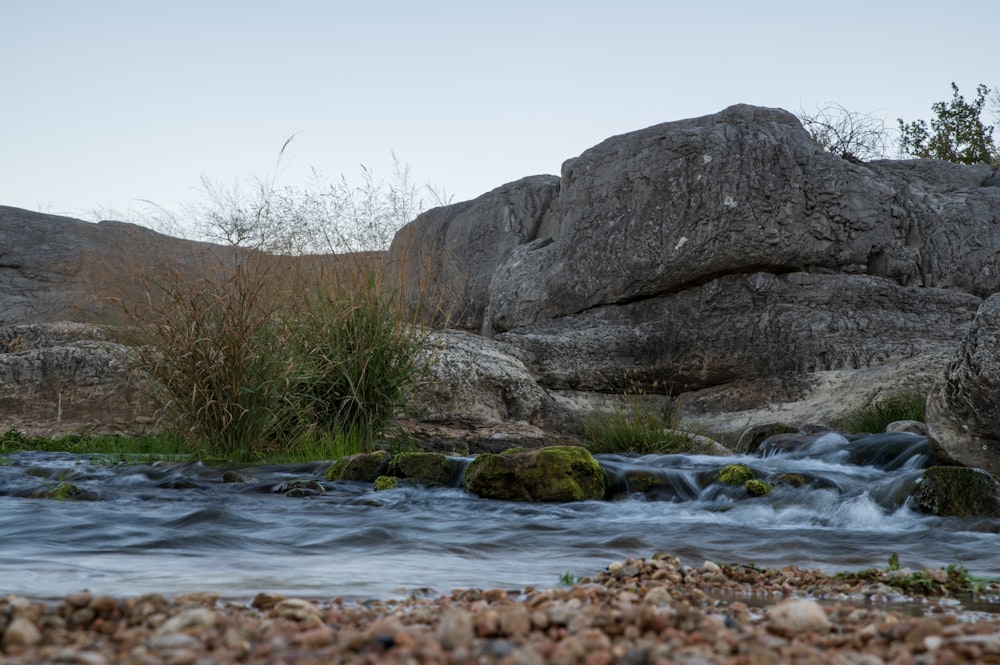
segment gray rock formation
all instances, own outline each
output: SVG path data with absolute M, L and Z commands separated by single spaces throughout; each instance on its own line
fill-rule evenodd
M 113 301 L 139 288 L 139 275 L 155 275 L 167 269 L 186 271 L 208 269 L 218 271 L 225 265 L 231 249 L 167 236 L 137 225 L 111 221 L 97 223 L 0 206 L 0 323 L 10 324 L 67 321 L 107 324 L 121 322 L 121 312 Z
M 1000 474 L 1000 293 L 985 300 L 979 310 L 967 336 L 928 398 L 927 415 L 928 434 L 933 450 L 940 458 L 960 465 L 980 468 L 994 474 Z
M 777 275 L 800 273 L 879 276 L 903 287 L 956 288 L 983 298 L 993 290 L 1000 260 L 992 249 L 1000 239 L 1000 188 L 980 186 L 990 169 L 929 163 L 907 168 L 892 163 L 856 164 L 820 150 L 791 113 L 740 105 L 709 116 L 656 126 L 607 140 L 563 165 L 558 232 L 549 244 L 522 249 L 494 275 L 489 294 L 487 325 L 498 333 L 600 307 L 678 294 L 723 276 L 742 276 L 765 272 Z M 544 297 L 525 299 L 518 288 L 525 284 L 542 284 Z
M 423 421 L 458 421 L 488 423 L 522 423 L 557 432 L 579 432 L 583 420 L 596 409 L 609 407 L 614 401 L 610 396 L 580 391 L 561 391 L 542 387 L 524 361 L 525 354 L 514 346 L 492 339 L 457 330 L 432 331 L 427 338 L 427 352 L 430 356 L 428 375 L 408 401 L 409 410 Z M 494 436 L 503 437 L 502 432 L 495 432 Z
M 429 421 L 478 420 L 573 432 L 587 413 L 629 388 L 680 393 L 681 415 L 733 444 L 742 431 L 768 424 L 829 420 L 890 392 L 923 389 L 944 369 L 1000 275 L 1000 191 L 993 169 L 923 160 L 856 163 L 822 151 L 789 112 L 740 104 L 706 117 L 663 124 L 609 139 L 564 164 L 561 176 L 533 176 L 501 187 L 477 199 L 429 211 L 399 232 L 387 258 L 390 275 L 452 325 L 476 333 L 436 332 L 432 379 L 414 398 L 414 410 Z M 108 304 L 109 286 L 120 289 L 140 269 L 204 270 L 206 261 L 227 264 L 218 247 L 171 239 L 139 227 L 111 222 L 94 224 L 0 207 L 0 323 L 58 321 L 114 322 L 116 310 Z M 941 400 L 939 437 L 950 441 L 944 417 L 966 425 L 962 392 Z M 35 407 L 23 400 L 5 402 L 10 409 Z
M 537 240 L 549 239 L 557 232 L 559 179 L 554 176 L 533 176 L 502 186 L 473 200 L 430 210 L 420 215 L 394 237 L 389 251 L 388 264 L 394 277 L 401 280 L 414 300 L 424 297 L 423 306 L 439 309 L 439 319 L 457 328 L 478 331 L 482 325 L 488 288 L 494 273 L 507 259 L 514 249 Z
M 110 338 L 104 329 L 97 326 L 64 322 L 53 324 L 30 324 L 0 327 L 0 432 L 15 429 L 48 436 L 83 431 L 103 432 L 119 430 L 140 431 L 152 424 L 153 406 L 139 383 L 130 377 L 130 350 Z
M 860 405 L 903 384 L 925 389 L 958 345 L 982 298 L 993 292 L 1000 267 L 1000 188 L 991 185 L 992 169 L 929 161 L 855 163 L 820 150 L 794 117 L 785 111 L 739 105 L 710 116 L 665 124 L 609 139 L 564 164 L 557 199 L 516 221 L 491 209 L 496 191 L 468 204 L 436 211 L 427 219 L 448 219 L 430 239 L 417 231 L 433 228 L 425 219 L 406 232 L 411 253 L 422 242 L 436 251 L 447 238 L 449 256 L 464 257 L 463 270 L 492 270 L 489 281 L 435 268 L 423 274 L 424 282 L 462 287 L 460 324 L 518 349 L 519 360 L 542 388 L 551 391 L 619 392 L 632 387 L 671 386 L 691 408 L 686 412 L 732 433 L 772 418 L 812 411 L 815 418 L 838 415 L 830 395 L 858 390 L 847 402 Z M 503 239 L 485 262 L 475 260 L 495 238 Z M 540 229 L 534 233 L 510 234 L 509 228 Z M 730 400 L 719 396 L 730 388 L 737 394 Z M 548 197 L 555 183 L 546 180 L 544 190 Z M 485 302 L 481 327 L 478 305 Z

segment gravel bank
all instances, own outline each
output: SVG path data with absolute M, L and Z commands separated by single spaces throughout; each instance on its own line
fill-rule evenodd
M 605 572 L 567 588 L 522 590 L 460 590 L 444 596 L 355 603 L 258 595 L 250 604 L 223 602 L 213 595 L 192 594 L 167 600 L 160 596 L 115 598 L 79 592 L 49 604 L 10 596 L 0 601 L 0 642 L 6 664 L 65 663 L 87 665 L 118 663 L 190 665 L 233 663 L 507 663 L 514 665 L 581 663 L 586 665 L 676 663 L 695 665 L 714 663 L 752 664 L 803 663 L 874 665 L 881 663 L 1000 663 L 1000 615 L 966 612 L 949 592 L 949 576 L 942 571 L 926 571 L 915 576 L 934 597 L 902 597 L 886 582 L 892 574 L 898 579 L 909 572 L 843 579 L 792 567 L 775 570 L 707 563 L 698 569 L 685 566 L 668 554 L 611 564 Z

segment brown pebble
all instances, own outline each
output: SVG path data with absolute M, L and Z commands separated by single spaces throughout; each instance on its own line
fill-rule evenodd
M 474 625 L 472 615 L 462 610 L 450 610 L 441 617 L 436 633 L 437 639 L 445 649 L 454 649 L 460 647 L 468 647 L 474 641 Z
M 91 602 L 93 597 L 91 593 L 85 590 L 85 591 L 67 594 L 64 599 L 65 602 L 72 607 L 77 608 L 87 607 Z
M 251 606 L 259 610 L 268 610 L 272 608 L 284 598 L 277 594 L 261 592 L 256 595 L 251 602 Z
M 337 636 L 331 627 L 323 625 L 306 630 L 293 636 L 292 641 L 294 643 L 309 648 L 320 648 L 332 644 Z
M 33 647 L 39 644 L 42 639 L 42 634 L 32 621 L 24 617 L 18 617 L 13 619 L 7 627 L 3 634 L 3 646 L 5 650 L 9 650 L 19 647 Z
M 793 599 L 778 604 L 769 609 L 768 614 L 769 622 L 767 626 L 768 630 L 778 635 L 787 636 L 808 632 L 829 632 L 831 624 L 823 608 L 815 601 L 803 599 Z

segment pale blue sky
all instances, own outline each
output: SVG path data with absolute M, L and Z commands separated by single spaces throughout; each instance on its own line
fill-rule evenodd
M 929 117 L 932 102 L 949 98 L 953 79 L 970 99 L 977 83 L 1000 86 L 1000 3 L 977 1 L 752 2 L 532 1 L 405 1 L 105 0 L 0 0 L 0 204 L 87 217 L 96 209 L 136 210 L 143 198 L 171 208 L 198 198 L 200 177 L 221 181 L 271 174 L 284 139 L 299 131 L 284 159 L 281 183 L 305 184 L 310 168 L 356 180 L 361 163 L 388 177 L 394 150 L 418 182 L 431 182 L 463 201 L 524 175 L 559 172 L 561 163 L 610 136 L 662 122 L 711 113 L 738 102 L 797 110 L 830 101 L 887 119 Z

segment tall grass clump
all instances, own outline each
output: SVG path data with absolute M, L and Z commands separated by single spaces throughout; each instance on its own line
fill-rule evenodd
M 838 424 L 839 428 L 850 433 L 879 433 L 884 432 L 887 426 L 893 422 L 907 420 L 925 422 L 926 395 L 920 391 L 909 391 L 889 395 L 880 399 L 876 400 L 846 416 Z
M 346 432 L 370 443 L 380 434 L 403 406 L 405 399 L 420 380 L 426 367 L 426 357 L 423 351 L 426 334 L 412 321 L 397 292 L 387 288 L 376 272 L 362 272 L 352 284 L 322 290 L 305 299 L 304 308 L 291 327 L 291 340 L 296 366 L 292 389 L 308 420 L 304 427 L 328 434 Z
M 293 409 L 288 390 L 293 361 L 285 341 L 288 315 L 272 290 L 270 271 L 259 254 L 235 254 L 231 275 L 224 275 L 225 263 L 217 267 L 214 276 L 207 271 L 198 277 L 174 273 L 147 279 L 148 293 L 143 307 L 132 306 L 130 337 L 137 352 L 138 368 L 148 376 L 153 398 L 160 410 L 161 422 L 181 436 L 198 452 L 217 457 L 236 458 L 266 454 L 292 422 Z
M 659 453 L 666 454 L 685 452 L 691 449 L 690 435 L 682 430 L 677 404 L 671 396 L 648 395 L 634 388 L 622 395 L 621 401 L 610 409 L 595 411 L 584 424 L 584 437 L 588 443 L 588 448 L 595 453 L 612 453 L 629 452 L 643 454 Z
M 218 227 L 217 238 L 231 241 L 205 252 L 204 261 L 154 273 L 141 269 L 142 297 L 119 299 L 130 320 L 129 340 L 136 348 L 137 370 L 146 376 L 164 424 L 183 438 L 194 453 L 225 459 L 296 458 L 304 454 L 329 458 L 369 448 L 384 432 L 425 370 L 424 333 L 409 302 L 404 309 L 397 288 L 390 287 L 382 274 L 383 260 L 378 251 L 341 252 L 348 240 L 368 236 L 383 244 L 387 231 L 377 225 L 403 220 L 398 186 L 383 190 L 370 180 L 362 193 L 377 198 L 366 203 L 373 216 L 367 229 L 358 230 L 357 208 L 352 208 L 349 233 L 339 228 L 337 217 L 327 218 L 339 190 L 308 193 L 256 180 L 250 190 L 208 190 L 214 198 L 195 222 Z M 314 253 L 321 240 L 315 232 L 325 220 L 330 253 Z M 385 209 L 393 209 L 399 217 L 387 218 Z

